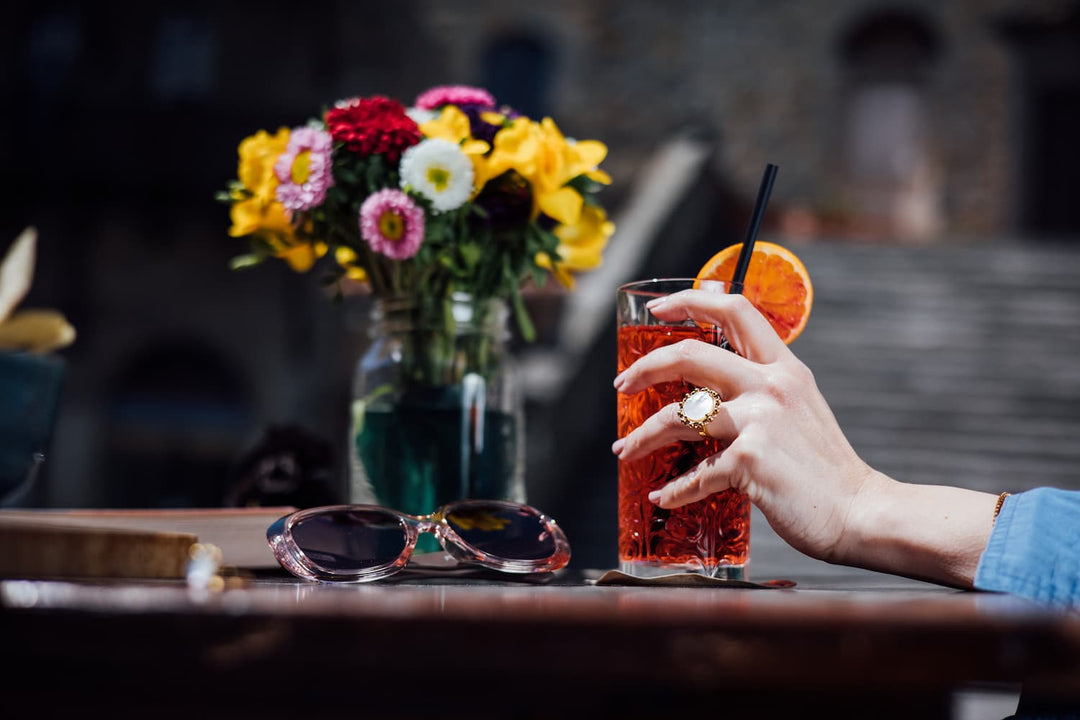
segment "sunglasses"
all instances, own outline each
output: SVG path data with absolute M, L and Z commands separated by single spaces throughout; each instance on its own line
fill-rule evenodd
M 566 566 L 570 558 L 569 544 L 563 532 L 552 518 L 529 506 L 506 501 L 469 499 L 449 503 L 424 516 L 414 516 L 376 505 L 338 505 L 299 510 L 274 522 L 266 531 L 269 544 L 280 565 L 298 577 L 311 581 L 349 583 L 375 581 L 396 574 L 408 564 L 420 533 L 432 532 L 447 553 L 459 563 L 476 565 L 508 573 L 534 573 L 551 572 Z

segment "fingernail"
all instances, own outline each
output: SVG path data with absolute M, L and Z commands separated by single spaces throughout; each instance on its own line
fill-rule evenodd
M 617 456 L 621 455 L 621 453 L 625 445 L 625 438 L 618 438 L 612 445 L 611 449 L 613 454 Z
M 647 302 L 645 306 L 646 308 L 651 310 L 656 308 L 662 305 L 667 301 L 667 297 L 658 297 L 660 298 L 655 298 Z
M 625 373 L 620 373 L 614 380 L 613 385 L 616 390 L 620 390 L 625 383 Z
M 660 490 L 654 490 L 648 494 L 648 500 L 655 504 L 659 504 L 662 494 Z

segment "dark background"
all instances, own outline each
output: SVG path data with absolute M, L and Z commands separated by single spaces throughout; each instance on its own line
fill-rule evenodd
M 332 306 L 312 273 L 299 276 L 278 263 L 233 273 L 227 262 L 246 248 L 227 234 L 228 210 L 212 198 L 236 174 L 236 144 L 254 131 L 301 124 L 337 98 L 385 93 L 407 104 L 431 84 L 480 84 L 528 115 L 552 114 L 567 135 L 605 141 L 613 184 L 603 196 L 618 229 L 610 245 L 612 264 L 569 296 L 552 288 L 529 298 L 543 335 L 535 346 L 516 345 L 527 367 L 529 496 L 565 523 L 584 559 L 607 565 L 614 553 L 614 472 L 613 324 L 602 321 L 569 353 L 563 333 L 570 313 L 591 309 L 607 319 L 616 284 L 648 275 L 691 275 L 712 252 L 740 238 L 765 162 L 781 166 L 763 233 L 820 263 L 811 273 L 841 286 L 849 261 L 866 273 L 911 257 L 916 267 L 953 267 L 940 256 L 942 248 L 1021 248 L 1006 258 L 1017 267 L 1061 247 L 1068 268 L 1079 232 L 1080 16 L 1076 3 L 1060 1 L 834 2 L 424 2 L 8 2 L 0 13 L 0 168 L 0 237 L 5 245 L 29 224 L 40 230 L 36 281 L 24 305 L 62 309 L 79 333 L 76 343 L 60 352 L 67 371 L 48 460 L 27 504 L 56 507 L 206 506 L 221 503 L 247 457 L 273 427 L 291 426 L 336 483 L 344 483 L 348 396 L 353 364 L 364 346 L 367 318 L 363 298 Z M 851 308 L 819 285 L 821 329 L 832 312 Z M 833 355 L 812 345 L 813 322 L 801 347 L 826 371 Z

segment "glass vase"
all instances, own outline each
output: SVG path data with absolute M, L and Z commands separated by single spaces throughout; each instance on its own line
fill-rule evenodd
M 351 457 L 349 502 L 374 503 L 416 515 L 429 514 L 439 505 L 462 498 L 500 499 L 525 502 L 524 457 L 524 409 L 517 368 L 509 350 L 508 307 L 502 299 L 477 299 L 466 293 L 454 293 L 449 299 L 399 296 L 375 298 L 371 311 L 368 346 L 357 364 L 353 381 L 352 419 L 349 442 Z M 435 537 L 423 534 L 417 552 L 439 550 Z

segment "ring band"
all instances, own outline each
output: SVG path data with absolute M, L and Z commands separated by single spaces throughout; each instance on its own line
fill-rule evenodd
M 713 418 L 720 407 L 722 402 L 720 395 L 710 388 L 701 387 L 688 392 L 679 403 L 678 417 L 681 423 L 687 427 L 697 431 L 700 436 L 706 439 L 715 439 L 706 431 L 706 427 Z

